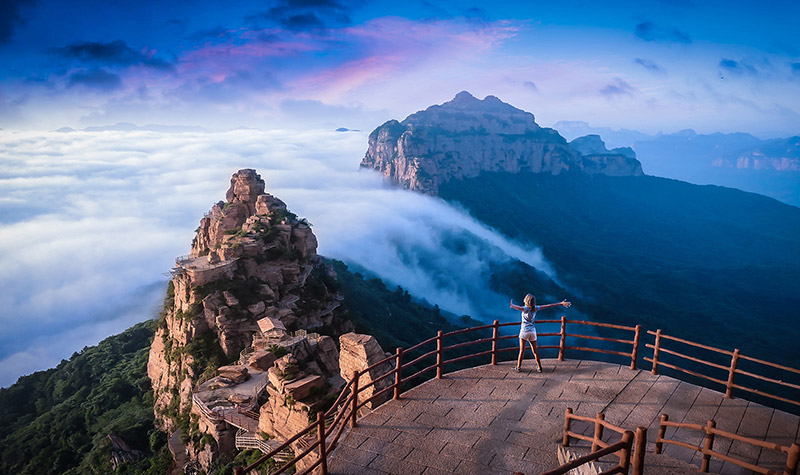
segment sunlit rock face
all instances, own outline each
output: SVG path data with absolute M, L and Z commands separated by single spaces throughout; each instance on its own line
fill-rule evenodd
M 276 362 L 275 351 L 286 353 L 303 369 L 301 383 L 292 384 L 286 373 L 287 390 L 266 392 L 276 398 L 268 406 L 282 405 L 287 394 L 311 409 L 316 401 L 305 402 L 310 396 L 323 397 L 340 383 L 336 336 L 352 331 L 352 324 L 344 317 L 333 271 L 317 255 L 317 241 L 308 223 L 290 212 L 283 201 L 265 192 L 265 181 L 252 169 L 243 169 L 234 174 L 224 202 L 220 201 L 200 220 L 190 255 L 177 259 L 161 322 L 151 346 L 147 368 L 154 392 L 154 409 L 158 426 L 170 434 L 180 427 L 184 432 L 189 455 L 207 470 L 220 453 L 232 451 L 236 428 L 216 418 L 209 418 L 195 400 L 221 410 L 239 405 L 256 411 L 259 397 L 250 389 L 237 392 L 237 386 L 259 378 L 264 381 Z M 296 427 L 286 428 L 279 422 L 270 423 L 276 434 L 285 435 Z M 307 412 L 298 419 L 307 422 Z M 215 441 L 211 444 L 205 434 Z
M 603 155 L 583 155 L 572 148 L 557 131 L 537 125 L 532 114 L 516 108 L 493 96 L 480 100 L 463 90 L 452 100 L 440 105 L 435 105 L 411 115 L 401 122 L 390 120 L 370 133 L 368 149 L 360 167 L 378 170 L 390 181 L 402 187 L 433 195 L 437 194 L 439 185 L 450 180 L 475 177 L 484 171 L 549 173 L 556 174 L 571 170 L 614 175 L 641 175 L 641 164 L 634 158 L 625 154 Z

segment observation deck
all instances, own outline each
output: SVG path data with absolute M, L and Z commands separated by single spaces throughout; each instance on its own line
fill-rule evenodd
M 537 325 L 559 325 L 560 332 L 539 332 L 541 351 L 558 351 L 558 359 L 544 359 L 544 373 L 537 373 L 529 357 L 520 373 L 514 370 L 515 361 L 501 361 L 500 354 L 519 351 L 507 340 L 517 340 L 517 334 L 500 334 L 501 328 L 519 326 L 519 322 L 495 323 L 437 335 L 354 372 L 330 410 L 317 412 L 317 420 L 250 465 L 233 469 L 236 475 L 249 473 L 287 447 L 294 447 L 295 457 L 269 473 L 279 474 L 295 467 L 296 473 L 377 474 L 533 474 L 560 475 L 578 467 L 586 474 L 678 474 L 704 472 L 731 474 L 797 475 L 800 464 L 800 416 L 744 399 L 743 394 L 796 410 L 800 403 L 800 370 L 781 364 L 667 335 L 662 332 L 605 323 L 561 319 L 537 321 Z M 567 352 L 588 355 L 595 353 L 631 362 L 625 366 L 608 362 L 567 358 Z M 491 363 L 447 372 L 443 369 L 490 356 Z M 572 454 L 562 452 L 573 440 L 589 442 Z M 687 377 L 725 392 L 707 388 L 672 376 Z M 640 362 L 650 362 L 649 371 L 638 369 Z M 378 404 L 392 398 L 369 413 L 367 404 Z M 642 340 L 644 335 L 654 335 L 653 344 Z M 419 381 L 428 372 L 432 380 Z M 653 351 L 640 356 L 640 349 Z
M 714 418 L 719 429 L 788 446 L 800 438 L 800 417 L 741 399 L 726 399 L 723 393 L 665 376 L 614 364 L 587 360 L 543 359 L 543 373 L 536 373 L 534 361 L 526 359 L 522 372 L 516 372 L 512 361 L 466 369 L 430 380 L 404 393 L 401 399 L 387 402 L 359 420 L 330 457 L 329 474 L 511 474 L 515 472 L 539 474 L 559 466 L 556 449 L 562 442 L 566 408 L 572 408 L 575 414 L 592 416 L 601 411 L 607 421 L 625 428 L 647 427 L 647 446 L 644 457 L 646 474 L 695 474 L 701 464 L 702 454 L 681 447 L 666 446 L 662 455 L 653 454 L 662 412 L 672 421 L 704 424 Z M 783 472 L 786 457 L 736 441 L 719 438 L 713 450 L 779 472 Z M 710 463 L 711 473 L 750 474 L 750 470 L 713 458 Z M 672 429 L 666 436 L 702 445 L 704 434 L 684 429 Z M 595 427 L 584 422 L 583 432 L 590 433 Z M 572 430 L 581 430 L 577 422 Z M 600 462 L 601 469 L 611 467 Z M 619 438 L 609 432 L 609 439 Z

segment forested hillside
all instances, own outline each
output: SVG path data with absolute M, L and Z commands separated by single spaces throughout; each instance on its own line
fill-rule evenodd
M 166 436 L 154 428 L 151 391 L 145 368 L 149 346 L 155 327 L 155 320 L 137 324 L 124 332 L 106 339 L 96 346 L 85 348 L 54 368 L 20 378 L 17 383 L 0 391 L 0 473 L 15 474 L 103 474 L 112 472 L 110 454 L 111 442 L 106 435 L 114 434 L 126 442 L 132 450 L 141 452 L 142 459 L 137 462 L 123 464 L 118 473 L 141 473 L 163 475 L 169 468 L 171 457 L 166 447 Z
M 85 348 L 55 368 L 23 377 L 15 384 L 0 391 L 0 474 L 105 474 L 110 473 L 164 475 L 172 460 L 166 445 L 166 435 L 154 428 L 152 391 L 146 373 L 147 356 L 157 320 L 140 323 L 120 334 L 107 338 L 96 346 Z M 451 322 L 435 307 L 415 301 L 409 293 L 400 287 L 391 290 L 379 279 L 351 272 L 343 262 L 330 261 L 339 276 L 335 284 L 345 297 L 344 305 L 359 332 L 374 334 L 386 351 L 391 351 L 397 346 L 407 346 L 434 335 L 439 330 L 450 330 L 463 325 L 478 325 L 476 321 L 466 318 Z M 141 452 L 141 460 L 123 464 L 114 473 L 110 460 L 111 444 L 108 434 L 119 436 L 134 450 Z M 220 473 L 232 473 L 233 464 L 220 463 Z
M 650 329 L 661 328 L 668 333 L 730 349 L 737 347 L 748 354 L 800 367 L 800 357 L 795 350 L 800 337 L 797 321 L 800 298 L 796 288 L 800 278 L 800 209 L 762 196 L 715 186 L 701 186 L 655 177 L 615 177 L 570 173 L 554 176 L 547 174 L 482 173 L 478 178 L 450 182 L 440 186 L 440 196 L 469 210 L 475 217 L 515 239 L 541 246 L 547 259 L 554 264 L 561 282 L 572 292 L 582 295 L 576 306 L 598 320 L 630 324 L 641 323 Z

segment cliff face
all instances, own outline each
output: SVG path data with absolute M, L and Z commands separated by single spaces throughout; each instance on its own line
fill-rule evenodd
M 783 139 L 777 139 L 765 142 L 761 145 L 750 150 L 743 151 L 731 157 L 719 157 L 714 160 L 713 166 L 717 167 L 758 170 L 772 170 L 782 172 L 795 172 L 800 171 L 800 135 Z
M 236 429 L 217 417 L 225 411 L 243 406 L 255 411 L 269 371 L 275 360 L 276 347 L 286 353 L 310 375 L 316 375 L 320 386 L 331 387 L 323 381 L 339 375 L 338 356 L 335 342 L 331 337 L 350 331 L 352 324 L 341 316 L 339 306 L 341 298 L 335 291 L 335 276 L 316 255 L 317 241 L 308 224 L 291 213 L 280 199 L 264 192 L 265 183 L 254 170 L 245 169 L 234 174 L 225 201 L 216 203 L 200 222 L 190 255 L 177 260 L 162 320 L 151 347 L 147 369 L 154 389 L 156 420 L 162 429 L 169 432 L 181 429 L 191 457 L 207 468 L 219 450 L 231 450 Z M 236 391 L 236 384 L 261 378 L 245 391 Z M 219 412 L 201 417 L 213 405 Z M 323 333 L 307 337 L 297 330 Z M 213 441 L 203 437 L 203 433 L 210 435 Z M 235 366 L 218 367 L 238 362 Z
M 555 130 L 541 127 L 536 124 L 533 115 L 505 103 L 492 95 L 480 100 L 462 90 L 452 101 L 412 114 L 401 122 L 392 119 L 370 133 L 368 149 L 360 167 L 378 170 L 389 180 L 405 188 L 436 195 L 439 185 L 450 180 L 475 177 L 483 171 L 501 171 L 515 173 L 522 171 L 557 174 L 570 170 L 617 175 L 642 175 L 640 163 L 634 158 L 622 153 L 612 155 L 582 154 L 572 148 Z

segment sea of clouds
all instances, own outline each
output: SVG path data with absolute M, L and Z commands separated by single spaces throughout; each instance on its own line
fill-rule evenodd
M 552 275 L 539 250 L 513 243 L 441 200 L 387 186 L 376 172 L 357 169 L 367 145 L 366 132 L 237 130 L 217 133 L 167 133 L 147 131 L 57 132 L 29 132 L 0 130 L 0 388 L 12 384 L 19 376 L 54 366 L 77 350 L 158 314 L 168 278 L 164 275 L 178 255 L 187 254 L 199 220 L 215 201 L 224 200 L 231 174 L 242 168 L 255 168 L 267 182 L 267 191 L 283 199 L 292 211 L 310 221 L 319 241 L 319 253 L 357 265 L 383 278 L 390 285 L 401 285 L 413 295 L 459 315 L 467 314 L 482 320 L 507 310 L 509 297 L 488 291 L 489 264 L 517 259 Z

